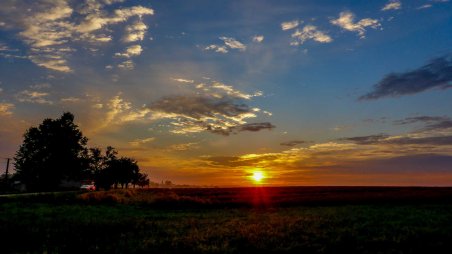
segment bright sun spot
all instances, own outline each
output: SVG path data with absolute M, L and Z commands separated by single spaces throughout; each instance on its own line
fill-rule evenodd
M 259 171 L 255 171 L 251 177 L 252 177 L 252 178 L 255 182 L 259 182 L 264 178 L 264 174 L 263 173 Z

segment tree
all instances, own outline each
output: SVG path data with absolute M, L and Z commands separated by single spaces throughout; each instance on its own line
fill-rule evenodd
M 141 174 L 136 160 L 126 157 L 117 158 L 118 152 L 112 147 L 110 146 L 106 148 L 105 155 L 102 155 L 102 151 L 98 148 L 90 148 L 90 168 L 95 180 L 95 184 L 98 190 L 101 188 L 109 190 L 112 186 L 117 189 L 119 185 L 123 188 L 128 188 L 129 184 L 137 185 L 140 180 L 140 184 L 145 184 L 146 180 L 149 181 L 146 174 Z
M 25 132 L 23 143 L 18 150 L 14 159 L 17 173 L 17 178 L 24 183 L 29 191 L 46 191 L 58 189 L 59 185 L 63 180 L 70 181 L 75 181 L 80 180 L 87 175 L 88 161 L 88 151 L 86 147 L 87 140 L 74 122 L 74 115 L 66 111 L 59 119 L 46 119 L 37 127 L 32 127 Z

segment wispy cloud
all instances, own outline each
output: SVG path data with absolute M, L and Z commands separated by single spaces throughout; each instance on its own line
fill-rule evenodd
M 194 80 L 191 80 L 179 78 L 171 78 L 172 80 L 182 83 L 192 83 L 190 84 L 194 83 Z
M 196 149 L 200 148 L 199 147 L 197 142 L 190 142 L 192 143 L 175 144 L 170 146 L 169 149 L 171 151 L 186 151 Z
M 449 54 L 432 60 L 431 62 L 415 70 L 402 73 L 390 73 L 374 86 L 372 91 L 358 98 L 361 100 L 370 100 L 388 97 L 398 97 L 406 95 L 414 94 L 433 89 L 447 89 L 452 88 L 452 58 Z
M 33 103 L 40 104 L 45 104 L 52 105 L 53 103 L 52 101 L 48 99 L 48 98 L 50 94 L 46 92 L 28 90 L 24 90 L 17 94 L 16 97 L 18 101 L 23 102 Z
M 241 42 L 235 39 L 236 38 L 222 36 L 218 38 L 223 41 L 224 45 L 220 45 L 212 44 L 204 48 L 204 50 L 211 50 L 220 53 L 228 53 L 229 51 L 229 49 L 235 49 L 241 51 L 245 51 L 246 49 L 246 45 L 245 45 Z
M 98 45 L 112 41 L 112 30 L 106 27 L 126 22 L 131 18 L 154 14 L 153 9 L 141 6 L 135 6 L 123 8 L 117 8 L 110 12 L 105 7 L 114 3 L 121 2 L 116 0 L 100 1 L 90 1 L 81 2 L 77 1 L 59 0 L 52 1 L 42 0 L 35 1 L 29 4 L 14 3 L 7 0 L 8 3 L 0 7 L 0 15 L 7 19 L 9 27 L 19 30 L 18 37 L 22 39 L 28 47 L 28 58 L 37 65 L 52 70 L 62 72 L 73 72 L 69 60 L 73 52 L 87 48 L 91 51 L 97 49 Z M 127 26 L 123 38 L 123 42 L 132 42 L 142 40 L 147 27 L 141 20 Z M 81 42 L 92 44 L 88 47 L 75 48 L 74 43 Z M 23 11 L 28 8 L 28 12 Z
M 257 35 L 253 37 L 253 41 L 258 43 L 262 43 L 264 40 L 264 36 L 262 35 Z
M 133 146 L 137 147 L 138 146 L 149 143 L 153 142 L 155 139 L 155 137 L 148 137 L 150 138 L 138 139 L 134 140 L 129 142 L 130 145 Z
M 293 29 L 299 26 L 302 22 L 298 20 L 292 20 L 294 21 L 290 21 L 281 23 L 281 29 L 284 31 L 288 30 Z
M 348 31 L 355 32 L 357 32 L 360 37 L 361 38 L 365 38 L 366 28 L 369 27 L 375 29 L 376 29 L 382 26 L 381 25 L 378 20 L 369 18 L 365 18 L 360 20 L 356 22 L 354 21 L 355 17 L 355 16 L 352 12 L 348 11 L 343 11 L 345 12 L 341 12 L 339 18 L 330 20 L 331 24 L 336 25 Z
M 287 146 L 291 147 L 296 146 L 302 144 L 308 143 L 307 141 L 299 140 L 291 140 L 293 141 L 289 141 L 280 143 L 281 146 Z
M 291 45 L 296 46 L 304 44 L 307 40 L 312 40 L 321 43 L 329 43 L 333 41 L 333 40 L 330 36 L 323 32 L 318 30 L 316 26 L 310 25 L 305 25 L 302 30 L 297 29 L 291 36 L 296 40 L 292 42 L 291 41 Z
M 402 3 L 398 0 L 391 0 L 380 10 L 384 11 L 395 10 L 401 9 L 402 7 Z
M 8 116 L 12 115 L 12 109 L 14 109 L 15 105 L 11 103 L 4 103 L 0 102 L 0 116 Z

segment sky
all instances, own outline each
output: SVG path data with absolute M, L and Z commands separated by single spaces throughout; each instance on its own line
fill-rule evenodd
M 452 3 L 448 0 L 384 0 L 380 1 L 294 0 L 190 0 L 2 0 L 0 7 L 0 171 L 4 171 L 7 157 L 13 157 L 23 140 L 23 135 L 28 128 L 39 125 L 44 118 L 56 118 L 68 111 L 74 113 L 76 123 L 89 141 L 89 147 L 114 146 L 121 155 L 135 158 L 153 182 L 168 180 L 178 184 L 220 186 L 349 185 L 452 186 L 452 12 Z M 258 182 L 252 179 L 257 174 L 262 179 Z

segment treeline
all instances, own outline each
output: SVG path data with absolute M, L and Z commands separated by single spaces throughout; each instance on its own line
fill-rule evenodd
M 46 119 L 37 127 L 30 127 L 24 135 L 24 141 L 15 155 L 14 162 L 16 172 L 13 177 L 13 181 L 19 181 L 26 186 L 26 191 L 49 191 L 61 189 L 63 183 L 93 181 L 98 189 L 105 189 L 122 187 L 127 188 L 131 185 L 145 186 L 149 184 L 149 180 L 146 174 L 141 173 L 136 160 L 127 157 L 119 156 L 117 151 L 112 147 L 107 147 L 104 153 L 100 148 L 89 148 L 87 144 L 88 140 L 82 133 L 74 122 L 74 115 L 68 111 L 58 119 Z

